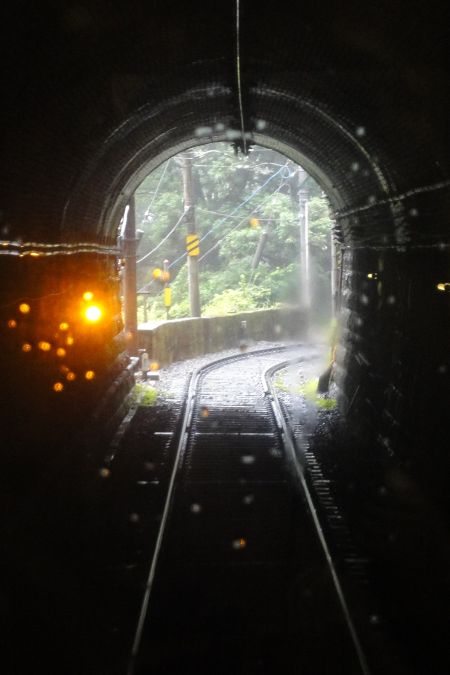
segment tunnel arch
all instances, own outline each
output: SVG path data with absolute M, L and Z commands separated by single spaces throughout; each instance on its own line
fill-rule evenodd
M 326 2 L 280 13 L 272 2 L 242 3 L 242 112 L 237 91 L 235 4 L 224 3 L 208 14 L 197 4 L 174 14 L 170 3 L 140 3 L 135 15 L 100 1 L 74 7 L 68 2 L 31 9 L 25 17 L 12 16 L 11 45 L 6 57 L 8 94 L 5 104 L 5 178 L 1 184 L 2 233 L 5 238 L 3 305 L 32 293 L 29 288 L 47 288 L 44 254 L 36 274 L 31 261 L 20 258 L 24 243 L 36 243 L 35 252 L 51 252 L 55 262 L 51 271 L 56 291 L 69 287 L 73 276 L 100 279 L 107 294 L 117 298 L 115 235 L 122 208 L 143 174 L 179 149 L 214 140 L 239 140 L 241 111 L 248 140 L 279 149 L 306 168 L 325 189 L 335 213 L 336 235 L 344 249 L 343 298 L 339 363 L 342 408 L 384 452 L 426 456 L 430 448 L 443 459 L 441 432 L 447 399 L 448 359 L 446 347 L 448 295 L 436 293 L 436 284 L 448 277 L 450 170 L 448 155 L 448 85 L 445 64 L 447 30 L 446 11 L 415 2 L 413 21 L 410 3 L 378 3 L 377 7 L 351 1 L 346 12 Z M 99 396 L 110 390 L 126 363 L 114 361 L 124 347 L 117 313 L 108 333 L 104 377 L 92 399 L 80 395 L 76 403 L 88 409 Z M 13 381 L 16 368 L 28 378 L 26 367 L 7 347 L 4 368 Z M 20 409 L 32 405 L 25 395 L 23 406 L 13 384 L 8 391 Z M 432 403 L 426 395 L 427 387 L 439 392 Z M 378 273 L 378 284 L 369 283 L 367 273 Z M 426 434 L 427 418 L 433 428 L 432 443 Z M 212 129 L 212 135 L 200 136 L 200 130 Z

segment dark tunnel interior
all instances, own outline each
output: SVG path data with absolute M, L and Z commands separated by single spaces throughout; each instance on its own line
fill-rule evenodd
M 343 254 L 336 374 L 339 411 L 345 421 L 346 442 L 361 459 L 361 484 L 372 486 L 386 480 L 396 495 L 390 514 L 405 533 L 403 544 L 388 554 L 374 536 L 372 544 L 378 557 L 380 594 L 398 590 L 397 614 L 417 613 L 402 629 L 415 645 L 411 662 L 375 672 L 421 675 L 448 672 L 448 660 L 449 542 L 448 446 L 450 302 L 449 5 L 438 1 L 275 3 L 270 0 L 213 3 L 166 1 L 109 2 L 105 0 L 45 1 L 38 3 L 4 3 L 2 10 L 2 177 L 0 185 L 0 358 L 2 373 L 0 482 L 4 577 L 1 608 L 5 655 L 14 643 L 14 661 L 43 606 L 83 602 L 68 570 L 57 562 L 61 547 L 66 557 L 76 556 L 77 540 L 67 523 L 76 522 L 75 531 L 90 531 L 89 515 L 102 498 L 88 472 L 98 465 L 125 415 L 124 401 L 133 384 L 120 304 L 116 233 L 125 207 L 145 175 L 181 150 L 224 140 L 243 153 L 256 144 L 277 150 L 304 167 L 326 192 L 335 222 L 333 235 Z M 77 320 L 81 299 L 86 291 L 95 293 L 108 318 L 97 331 Z M 55 621 L 48 619 L 46 654 L 52 653 Z M 58 647 L 46 671 L 60 673 Z M 18 661 L 3 672 L 32 672 Z M 45 343 L 56 345 L 49 355 Z

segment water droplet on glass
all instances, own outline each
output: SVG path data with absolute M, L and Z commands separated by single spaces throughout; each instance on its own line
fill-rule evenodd
M 202 418 L 205 418 L 209 416 L 209 410 L 207 406 L 202 406 L 200 410 L 200 414 Z
M 245 495 L 242 499 L 242 503 L 245 505 L 249 505 L 253 504 L 255 500 L 255 496 L 252 494 L 247 494 L 249 495 Z
M 134 523 L 138 523 L 140 520 L 139 514 L 135 513 L 131 513 L 129 516 L 129 518 L 130 522 Z
M 358 126 L 355 131 L 356 135 L 356 136 L 361 137 L 365 136 L 366 132 L 366 130 L 364 126 Z
M 111 473 L 109 469 L 105 467 L 101 467 L 99 471 L 99 474 L 101 478 L 107 478 L 109 477 Z
M 155 467 L 155 463 L 151 462 L 145 462 L 144 465 L 145 470 L 150 471 L 154 471 Z
M 206 126 L 201 126 L 203 127 L 198 127 L 195 131 L 196 138 L 197 137 L 211 136 L 213 132 L 213 131 L 212 127 Z
M 250 465 L 254 463 L 255 461 L 255 457 L 252 455 L 242 455 L 240 459 L 241 463 L 246 465 Z
M 241 550 L 245 548 L 247 544 L 246 540 L 244 538 L 240 538 L 232 541 L 232 548 L 236 550 Z
M 202 509 L 201 505 L 197 503 L 192 503 L 190 509 L 191 513 L 196 514 L 197 514 L 201 513 Z
M 392 305 L 394 305 L 396 303 L 396 299 L 394 295 L 389 295 L 386 300 L 387 304 Z
M 225 129 L 225 125 L 223 123 L 219 122 L 220 123 L 216 123 L 215 128 L 216 131 L 219 132 L 223 132 Z
M 445 374 L 447 371 L 447 366 L 444 364 L 443 364 L 438 367 L 438 373 L 441 374 Z
M 376 197 L 374 195 L 370 195 L 368 198 L 368 204 L 372 205 L 376 203 Z
M 259 131 L 261 131 L 265 129 L 267 125 L 267 121 L 263 120 L 260 119 L 256 121 L 256 129 Z
M 351 169 L 354 173 L 355 172 L 359 171 L 360 167 L 360 164 L 356 161 L 351 164 Z
M 361 317 L 357 317 L 355 320 L 355 324 L 359 327 L 361 327 L 364 323 L 363 319 Z
M 276 335 L 280 335 L 282 331 L 282 328 L 280 324 L 275 324 L 274 328 L 274 332 Z
M 369 297 L 365 294 L 361 294 L 360 298 L 361 304 L 366 305 L 368 305 L 370 301 Z
M 375 626 L 380 624 L 380 616 L 375 614 L 374 614 L 369 617 L 369 621 L 371 625 Z
M 409 211 L 409 215 L 412 217 L 417 217 L 419 213 L 419 212 L 417 208 L 411 208 Z

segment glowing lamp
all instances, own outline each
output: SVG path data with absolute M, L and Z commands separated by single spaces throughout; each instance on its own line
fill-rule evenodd
M 93 370 L 89 370 L 85 372 L 85 379 L 89 381 L 93 380 L 95 377 L 95 373 Z
M 98 306 L 94 305 L 89 305 L 91 306 L 87 307 L 84 313 L 86 320 L 92 323 L 95 323 L 99 321 L 102 315 L 102 311 L 101 310 Z
M 94 296 L 94 294 L 90 291 L 86 291 L 83 295 L 83 299 L 88 302 L 92 300 Z
M 58 393 L 63 391 L 64 387 L 63 383 L 59 382 L 55 382 L 53 386 L 53 390 Z
M 162 270 L 159 268 L 155 268 L 152 272 L 152 276 L 154 279 L 158 279 L 160 278 L 162 274 Z
M 23 314 L 28 314 L 30 311 L 30 305 L 26 303 L 21 303 L 19 306 L 19 311 Z

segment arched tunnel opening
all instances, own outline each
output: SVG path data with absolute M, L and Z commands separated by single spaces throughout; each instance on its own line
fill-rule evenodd
M 28 672 L 17 650 L 36 621 L 43 623 L 23 660 L 38 652 L 48 656 L 57 642 L 54 672 L 74 654 L 76 672 L 115 672 L 97 653 L 93 625 L 83 636 L 83 605 L 102 613 L 108 589 L 93 590 L 98 550 L 90 543 L 102 540 L 114 513 L 106 510 L 109 471 L 103 463 L 127 416 L 127 397 L 134 381 L 120 306 L 118 231 L 125 208 L 146 175 L 177 153 L 218 142 L 233 143 L 244 158 L 253 145 L 274 149 L 304 168 L 327 194 L 334 221 L 334 237 L 342 252 L 342 280 L 335 370 L 340 426 L 327 426 L 327 438 L 338 432 L 340 457 L 328 460 L 340 466 L 332 480 L 354 486 L 345 499 L 364 515 L 359 524 L 363 555 L 371 558 L 375 593 L 394 598 L 386 612 L 396 629 L 380 649 L 386 655 L 376 664 L 377 637 L 369 639 L 369 672 L 417 674 L 440 671 L 445 649 L 445 622 L 448 617 L 448 441 L 449 233 L 448 88 L 445 47 L 448 36 L 448 10 L 441 4 L 407 3 L 368 5 L 350 2 L 344 11 L 328 3 L 281 10 L 271 2 L 224 4 L 207 12 L 198 4 L 182 9 L 177 2 L 110 6 L 101 1 L 30 6 L 19 15 L 10 5 L 5 22 L 4 144 L 0 212 L 2 410 L 1 458 L 5 576 L 3 625 L 15 653 L 4 647 L 6 669 Z M 383 631 L 383 615 L 372 620 L 374 632 Z M 358 475 L 348 469 L 347 458 L 357 458 Z M 94 306 L 102 313 L 93 322 L 86 313 Z M 98 652 L 107 651 L 108 633 Z

